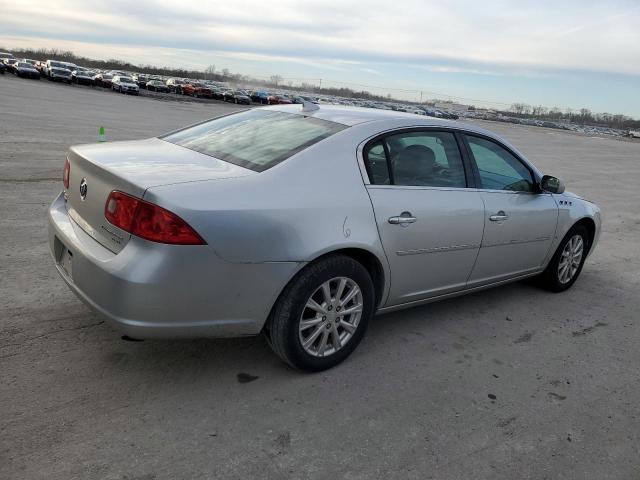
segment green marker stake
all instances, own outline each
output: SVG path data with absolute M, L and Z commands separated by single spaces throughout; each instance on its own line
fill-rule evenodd
M 99 129 L 98 142 L 105 142 L 106 140 L 105 134 L 105 130 L 103 126 L 102 125 Z

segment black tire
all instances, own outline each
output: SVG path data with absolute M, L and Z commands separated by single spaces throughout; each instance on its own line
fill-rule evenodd
M 332 367 L 340 363 L 350 355 L 360 342 L 364 334 L 375 309 L 375 294 L 372 280 L 368 272 L 360 263 L 345 255 L 331 255 L 318 260 L 299 272 L 283 291 L 275 305 L 268 321 L 266 334 L 270 345 L 276 354 L 284 361 L 295 368 L 308 371 L 321 371 Z M 356 283 L 362 294 L 362 314 L 356 328 L 348 342 L 334 353 L 326 356 L 315 356 L 307 352 L 302 345 L 299 333 L 299 324 L 307 301 L 322 284 L 336 277 L 345 277 Z
M 535 280 L 538 285 L 543 288 L 552 292 L 562 292 L 569 289 L 575 283 L 581 272 L 588 253 L 590 248 L 590 241 L 587 229 L 582 225 L 576 225 L 570 229 L 560 243 L 555 253 L 543 273 L 538 276 Z M 578 268 L 569 281 L 564 283 L 560 281 L 559 268 L 563 252 L 569 241 L 577 235 L 582 237 L 583 246 L 582 255 Z

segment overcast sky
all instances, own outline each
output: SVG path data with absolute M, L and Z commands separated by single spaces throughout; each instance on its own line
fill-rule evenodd
M 368 90 L 414 99 L 446 95 L 473 100 L 480 106 L 485 102 L 510 104 L 517 101 L 560 107 L 585 108 L 640 117 L 640 0 L 520 0 L 450 0 L 365 1 L 349 0 L 240 0 L 187 2 L 172 0 L 0 0 L 1 24 L 0 47 L 58 47 L 96 58 L 118 58 L 140 63 L 202 69 L 211 64 L 240 73 L 265 77 L 275 74 L 288 78 L 332 85 L 338 82 L 376 86 Z

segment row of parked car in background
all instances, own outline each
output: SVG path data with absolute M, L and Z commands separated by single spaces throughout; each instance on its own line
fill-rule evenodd
M 336 104 L 405 112 L 447 119 L 457 119 L 461 116 L 466 118 L 505 122 L 567 130 L 587 134 L 640 137 L 640 132 L 622 130 L 599 126 L 592 126 L 527 118 L 518 118 L 488 109 L 478 109 L 459 104 L 443 103 L 445 108 L 416 103 L 392 101 L 382 101 L 342 97 L 280 89 L 273 91 L 251 87 L 243 88 L 237 85 L 203 79 L 183 78 L 164 76 L 116 70 L 104 70 L 88 68 L 68 62 L 53 60 L 42 61 L 24 58 L 16 58 L 10 53 L 0 52 L 0 73 L 10 72 L 20 77 L 37 79 L 44 78 L 55 81 L 107 88 L 120 93 L 138 95 L 140 90 L 168 94 L 184 95 L 198 98 L 213 99 L 240 104 L 249 105 L 254 103 L 266 105 L 301 103 L 306 102 Z
M 255 103 L 264 105 L 302 103 L 306 102 L 339 104 L 391 110 L 397 110 L 452 119 L 459 118 L 456 114 L 422 106 L 391 102 L 376 102 L 350 98 L 345 98 L 283 90 L 273 91 L 251 88 L 240 88 L 227 83 L 208 80 L 171 77 L 115 70 L 104 70 L 88 68 L 68 62 L 52 60 L 17 59 L 10 53 L 0 52 L 0 61 L 7 70 L 19 76 L 85 85 L 108 88 L 121 93 L 138 95 L 140 90 L 189 96 L 200 98 L 215 99 L 233 103 L 249 105 Z

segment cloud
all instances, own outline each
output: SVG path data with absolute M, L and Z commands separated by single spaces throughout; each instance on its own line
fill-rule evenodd
M 634 115 L 640 114 L 637 86 L 640 78 L 640 9 L 637 0 L 608 0 L 604 2 L 585 2 L 581 0 L 494 0 L 485 3 L 474 0 L 405 0 L 391 4 L 386 0 L 260 0 L 177 2 L 173 0 L 56 0 L 54 7 L 49 0 L 0 0 L 2 15 L 1 45 L 67 48 L 93 58 L 120 58 L 131 62 L 200 69 L 211 64 L 258 77 L 280 74 L 294 80 L 351 85 L 369 89 L 372 82 L 371 92 L 418 98 L 421 91 L 446 92 L 447 96 L 499 102 L 525 101 L 620 111 Z
M 344 61 L 419 64 L 431 65 L 434 72 L 443 71 L 490 75 L 506 71 L 572 69 L 640 75 L 640 10 L 631 2 L 620 0 L 591 4 L 570 0 L 562 3 L 530 0 L 519 2 L 517 8 L 508 2 L 409 0 L 393 5 L 381 0 L 360 1 L 312 0 L 303 3 L 293 0 L 273 0 L 267 3 L 255 0 L 236 0 L 232 2 L 185 2 L 141 0 L 132 1 L 58 0 L 54 9 L 45 0 L 4 0 L 3 23 L 6 35 L 43 36 L 68 40 L 234 53 L 245 55 L 313 61 Z

